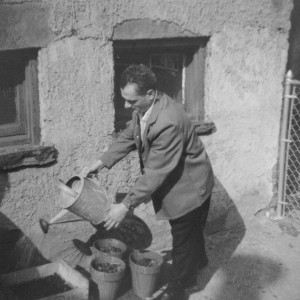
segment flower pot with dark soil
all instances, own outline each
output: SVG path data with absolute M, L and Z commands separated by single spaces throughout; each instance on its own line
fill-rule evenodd
M 132 285 L 133 293 L 138 296 L 142 298 L 151 297 L 155 291 L 157 287 L 158 281 L 160 274 L 161 267 L 163 263 L 163 258 L 158 254 L 154 252 L 148 251 L 133 251 L 129 257 L 129 265 L 131 270 L 132 280 Z
M 112 238 L 108 238 L 104 239 L 100 239 L 96 240 L 93 244 L 92 251 L 95 257 L 96 258 L 100 256 L 107 255 L 117 257 L 121 259 L 122 259 L 124 255 L 127 250 L 127 248 L 126 244 L 119 240 Z
M 99 297 L 102 300 L 112 300 L 116 299 L 120 285 L 125 273 L 126 266 L 124 262 L 120 259 L 116 257 L 112 256 L 99 256 L 91 261 L 90 269 L 91 275 L 91 279 L 96 283 L 98 287 Z

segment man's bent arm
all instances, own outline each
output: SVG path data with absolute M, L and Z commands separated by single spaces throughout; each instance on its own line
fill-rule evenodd
M 181 157 L 183 150 L 183 140 L 182 131 L 174 124 L 169 124 L 163 129 L 152 143 L 148 158 L 145 166 L 144 173 L 136 182 L 123 201 L 123 204 L 127 207 L 132 209 L 144 201 L 161 186 L 166 178 L 177 166 Z
M 124 129 L 119 135 L 117 139 L 109 148 L 100 158 L 100 159 L 109 170 L 114 164 L 115 164 L 128 154 L 130 152 L 136 149 L 136 147 L 134 139 L 134 134 L 133 121 L 132 119 L 131 123 L 128 128 Z

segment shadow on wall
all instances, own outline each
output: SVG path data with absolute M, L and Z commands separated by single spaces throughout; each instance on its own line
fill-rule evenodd
M 0 171 L 0 273 L 5 273 L 17 270 L 40 265 L 49 262 L 42 256 L 38 250 L 30 240 L 10 219 L 1 212 L 2 201 L 3 201 L 5 194 L 9 189 L 8 173 L 4 171 Z
M 245 225 L 241 216 L 236 206 L 224 187 L 219 180 L 215 176 L 215 184 L 212 196 L 210 211 L 207 223 L 204 231 L 205 235 L 206 246 L 209 263 L 208 267 L 202 270 L 198 285 L 199 290 L 203 290 L 209 282 L 214 274 L 228 262 L 231 258 L 236 249 L 241 242 L 245 235 Z
M 215 178 L 215 185 L 212 196 L 210 212 L 209 214 L 207 223 L 204 231 L 207 254 L 209 261 L 208 266 L 201 270 L 198 277 L 197 292 L 205 289 L 207 285 L 216 272 L 223 269 L 224 266 L 230 261 L 233 254 L 245 235 L 246 230 L 243 220 L 230 196 L 217 178 Z M 163 251 L 162 254 L 166 263 L 164 265 L 161 285 L 165 284 L 169 280 L 171 255 L 170 251 Z M 191 294 L 197 291 L 192 289 Z M 230 299 L 238 299 L 236 298 L 227 298 Z M 226 299 L 221 297 L 220 299 Z
M 212 195 L 211 201 L 211 205 L 207 223 L 204 230 L 206 246 L 206 250 L 209 262 L 207 266 L 198 273 L 197 286 L 197 290 L 191 290 L 190 292 L 191 298 L 193 293 L 204 290 L 211 280 L 215 273 L 222 269 L 225 264 L 230 261 L 233 254 L 245 235 L 245 226 L 243 220 L 236 207 L 233 201 L 219 180 L 215 176 L 215 184 Z M 170 250 L 162 253 L 166 262 L 163 269 L 163 277 L 162 284 L 168 282 L 170 271 L 170 265 L 168 262 L 171 258 Z M 221 296 L 220 300 L 225 300 Z M 236 298 L 227 298 L 230 299 L 238 299 Z
M 209 260 L 209 264 L 207 268 L 203 269 L 198 278 L 198 286 L 199 290 L 203 290 L 208 284 L 214 275 L 214 282 L 212 288 L 208 289 L 211 294 L 211 298 L 215 300 L 230 300 L 234 299 L 253 300 L 257 300 L 261 299 L 261 294 L 269 294 L 270 297 L 277 297 L 272 293 L 272 289 L 267 287 L 280 277 L 281 271 L 281 264 L 266 257 L 246 255 L 234 255 L 235 251 L 245 235 L 246 229 L 243 220 L 234 203 L 220 182 L 216 178 L 216 184 L 214 192 L 217 196 L 217 203 L 212 203 L 211 220 L 207 223 L 206 232 L 206 244 Z M 214 214 L 219 214 L 220 218 L 213 218 Z M 224 215 L 220 212 L 224 209 Z
M 212 194 L 210 209 L 207 222 L 205 229 L 205 234 L 208 235 L 212 234 L 216 232 L 224 231 L 228 230 L 232 228 L 244 228 L 245 224 L 234 202 L 220 181 L 215 177 L 214 179 L 215 183 L 214 188 Z

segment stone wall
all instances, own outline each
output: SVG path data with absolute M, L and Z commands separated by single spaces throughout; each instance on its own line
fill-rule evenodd
M 209 221 L 225 216 L 223 224 L 228 227 L 233 226 L 269 203 L 273 193 L 273 172 L 276 167 L 282 98 L 282 85 L 287 59 L 292 0 L 191 0 L 187 1 L 131 0 L 89 0 L 46 0 L 40 1 L 2 0 L 0 4 L 0 50 L 33 47 L 39 47 L 39 89 L 41 112 L 42 141 L 46 145 L 54 145 L 58 151 L 58 162 L 51 166 L 39 168 L 26 168 L 2 173 L 0 180 L 1 195 L 0 206 L 1 212 L 28 235 L 34 235 L 35 225 L 40 217 L 48 218 L 56 214 L 60 207 L 57 202 L 58 192 L 56 185 L 58 179 L 65 181 L 81 170 L 85 163 L 99 157 L 112 141 L 111 134 L 114 130 L 113 81 L 114 74 L 112 40 L 120 36 L 126 26 L 130 29 L 133 21 L 142 24 L 137 31 L 131 32 L 135 38 L 191 37 L 208 36 L 209 40 L 207 47 L 205 78 L 205 110 L 206 120 L 216 123 L 216 132 L 203 138 L 214 168 L 216 179 Z M 110 188 L 119 187 L 119 192 L 127 192 L 139 175 L 139 165 L 135 152 L 109 171 L 102 172 L 97 183 Z M 153 231 L 153 248 L 163 248 L 171 245 L 167 222 L 156 223 L 151 203 L 140 205 L 136 213 L 143 218 Z M 92 229 L 85 225 L 76 225 L 72 231 L 84 230 L 88 236 Z M 148 30 L 154 23 L 165 30 Z

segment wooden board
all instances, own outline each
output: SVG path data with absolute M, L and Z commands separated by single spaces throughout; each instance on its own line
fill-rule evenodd
M 63 260 L 60 260 L 55 262 L 36 267 L 26 269 L 0 275 L 0 281 L 9 286 L 11 286 L 41 278 L 47 277 L 56 273 L 69 285 L 74 288 L 72 290 L 62 293 L 57 294 L 43 298 L 38 299 L 41 300 L 53 300 L 57 299 L 60 295 L 62 299 L 83 300 L 88 298 L 89 281 L 78 272 L 65 263 Z

